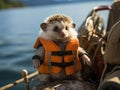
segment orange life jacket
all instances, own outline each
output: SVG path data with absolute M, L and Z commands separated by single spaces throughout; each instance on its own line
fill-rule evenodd
M 56 74 L 60 73 L 63 68 L 65 69 L 66 76 L 67 75 L 72 75 L 76 73 L 81 70 L 81 65 L 80 61 L 78 57 L 78 50 L 77 52 L 79 44 L 79 43 L 78 39 L 73 39 L 69 40 L 66 46 L 66 47 L 65 51 L 61 51 L 60 47 L 57 45 L 52 41 L 40 38 L 38 38 L 34 46 L 34 48 L 38 48 L 37 47 L 41 42 L 45 49 L 45 55 L 43 63 L 38 69 L 38 70 L 40 73 L 49 74 Z

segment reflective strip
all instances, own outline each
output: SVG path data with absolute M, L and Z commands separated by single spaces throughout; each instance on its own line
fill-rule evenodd
M 74 52 L 73 50 L 74 60 L 74 64 L 73 64 L 75 72 L 77 72 L 76 63 L 77 57 L 76 59 L 77 53 L 76 49 Z
M 48 54 L 48 62 L 50 73 L 50 75 L 52 75 L 52 71 L 51 60 L 51 52 L 48 52 L 47 56 Z

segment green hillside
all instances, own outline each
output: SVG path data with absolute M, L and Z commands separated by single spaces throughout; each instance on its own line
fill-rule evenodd
M 16 7 L 21 7 L 25 6 L 24 3 L 11 0 L 0 0 L 0 9 L 4 9 Z

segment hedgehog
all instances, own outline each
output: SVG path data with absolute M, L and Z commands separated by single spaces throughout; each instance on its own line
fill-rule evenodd
M 67 79 L 76 78 L 79 76 L 78 74 L 80 71 L 82 67 L 80 60 L 82 57 L 83 62 L 89 65 L 90 67 L 92 63 L 90 59 L 86 54 L 87 54 L 83 48 L 79 46 L 79 41 L 77 37 L 77 32 L 75 29 L 76 25 L 71 18 L 72 17 L 62 14 L 54 14 L 56 15 L 52 15 L 46 18 L 44 22 L 40 24 L 41 31 L 40 29 L 39 35 L 34 45 L 35 51 L 35 53 L 32 58 L 33 60 L 33 66 L 37 69 L 39 73 L 40 81 L 44 83 L 44 84 L 53 81 Z

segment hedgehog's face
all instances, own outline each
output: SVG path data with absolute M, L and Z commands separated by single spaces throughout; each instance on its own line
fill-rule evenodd
M 71 33 L 70 35 L 71 29 L 73 31 L 75 28 L 75 24 L 74 23 L 70 23 L 61 21 L 55 21 L 49 24 L 47 23 L 43 23 L 41 24 L 41 28 L 42 28 L 44 32 L 48 33 L 50 38 L 53 40 L 63 40 L 70 37 Z

